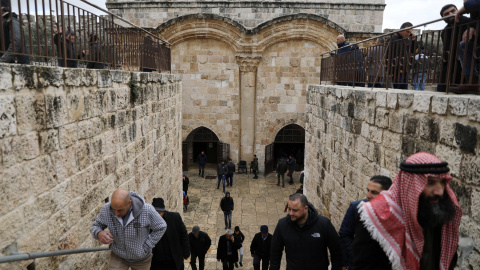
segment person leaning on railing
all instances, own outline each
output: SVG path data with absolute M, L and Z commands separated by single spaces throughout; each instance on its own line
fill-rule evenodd
M 86 68 L 93 69 L 103 69 L 105 66 L 103 57 L 101 44 L 100 43 L 96 34 L 90 34 L 88 40 L 90 45 L 90 49 L 88 50 L 83 51 L 82 55 L 84 59 L 90 60 L 87 63 Z
M 470 27 L 463 35 L 460 45 L 459 56 L 463 71 L 468 80 L 466 84 L 461 85 L 457 87 L 451 87 L 451 92 L 461 94 L 480 94 L 480 88 L 478 84 L 479 80 L 478 79 L 479 75 L 478 70 L 478 62 L 474 54 L 478 57 L 480 53 L 480 29 L 474 29 Z M 455 20 L 458 24 L 461 19 L 461 14 L 470 13 L 472 21 L 476 21 L 480 20 L 480 0 L 465 0 L 464 5 L 456 14 Z M 471 70 L 472 66 L 472 58 L 473 60 L 473 70 Z M 473 48 L 476 42 L 477 47 Z
M 11 52 L 18 53 L 22 53 L 29 54 L 25 45 L 25 39 L 23 44 L 21 43 L 21 39 L 23 35 L 21 26 L 16 13 L 10 13 L 10 7 L 9 0 L 1 0 L 1 14 L 3 18 L 3 36 L 1 42 L 3 42 L 5 47 L 5 51 L 0 53 L 0 62 L 6 63 L 10 63 L 29 64 L 30 62 L 28 55 L 22 55 L 14 54 Z M 13 36 L 13 41 L 11 40 L 12 36 Z M 13 35 L 12 34 L 11 31 L 13 31 Z
M 62 32 L 62 26 L 58 24 L 57 28 L 57 32 L 54 36 L 54 43 L 57 47 L 58 61 L 58 66 L 65 67 L 64 62 L 64 56 L 63 51 L 65 41 L 66 56 L 67 60 L 66 63 L 66 67 L 74 68 L 78 67 L 78 61 L 72 59 L 77 59 L 81 58 L 81 54 L 76 54 L 75 49 L 75 40 L 76 36 L 74 31 L 71 29 L 67 29 L 65 35 Z

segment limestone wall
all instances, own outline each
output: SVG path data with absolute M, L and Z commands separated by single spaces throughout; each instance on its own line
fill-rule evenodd
M 0 65 L 0 185 L 2 206 L 0 210 L 0 249 L 4 256 L 9 250 L 21 253 L 100 246 L 90 235 L 91 224 L 101 207 L 115 189 L 120 188 L 134 191 L 142 195 L 150 203 L 153 197 L 164 197 L 168 209 L 181 212 L 181 114 L 182 90 L 181 77 L 177 75 L 137 73 L 103 70 L 69 69 L 13 65 Z M 36 269 L 103 269 L 108 261 L 108 252 L 93 253 L 35 260 Z M 23 261 L 18 263 L 1 264 L 0 269 L 24 269 L 33 261 Z M 132 99 L 131 88 L 135 88 L 138 94 L 136 100 Z
M 364 198 L 366 186 L 370 177 L 376 174 L 388 175 L 393 179 L 397 172 L 400 162 L 410 155 L 420 151 L 429 152 L 448 162 L 454 180 L 451 184 L 458 198 L 464 214 L 459 234 L 473 238 L 475 248 L 465 262 L 460 262 L 460 269 L 476 269 L 480 263 L 480 215 L 478 211 L 480 203 L 480 96 L 466 95 L 448 95 L 436 92 L 423 92 L 391 90 L 378 90 L 374 91 L 364 88 L 346 88 L 331 86 L 310 86 L 307 94 L 306 121 L 306 146 L 305 193 L 321 213 L 331 218 L 334 225 L 338 228 L 351 201 Z M 475 267 L 467 268 L 467 264 Z
M 154 28 L 174 18 L 192 14 L 215 14 L 231 19 L 246 28 L 252 28 L 278 17 L 288 15 L 302 13 L 318 15 L 327 19 L 337 24 L 348 32 L 357 32 L 378 33 L 382 32 L 383 14 L 385 6 L 385 0 L 345 0 L 337 1 L 333 0 L 321 1 L 312 0 L 308 1 L 225 1 L 146 1 L 124 0 L 107 0 L 106 5 L 109 11 L 142 27 Z

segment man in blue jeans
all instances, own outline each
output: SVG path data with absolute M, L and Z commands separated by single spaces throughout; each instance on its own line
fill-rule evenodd
M 199 176 L 204 177 L 205 166 L 207 162 L 207 157 L 204 152 L 203 150 L 198 156 L 199 172 Z
M 234 207 L 234 203 L 233 198 L 230 197 L 230 192 L 227 191 L 225 194 L 225 197 L 222 198 L 220 204 L 221 209 L 224 213 L 225 229 L 231 229 L 232 212 L 233 212 Z
M 217 185 L 217 189 L 219 189 L 220 183 L 222 180 L 223 186 L 223 191 L 225 194 L 225 184 L 226 176 L 228 173 L 228 168 L 224 161 L 222 159 L 222 161 L 219 165 L 218 163 L 217 171 L 218 181 Z

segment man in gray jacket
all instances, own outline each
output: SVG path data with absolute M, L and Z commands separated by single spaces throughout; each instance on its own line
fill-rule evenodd
M 110 262 L 109 269 L 126 269 L 149 270 L 152 258 L 152 250 L 155 245 L 161 238 L 165 232 L 167 227 L 166 223 L 153 206 L 145 202 L 141 196 L 133 192 L 118 189 L 112 195 L 111 201 L 105 204 L 96 218 L 92 226 L 91 231 L 94 238 L 99 240 L 102 244 L 109 244 L 111 249 Z M 109 231 L 104 231 L 108 227 Z

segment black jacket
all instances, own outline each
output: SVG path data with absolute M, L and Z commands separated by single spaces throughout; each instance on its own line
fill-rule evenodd
M 227 163 L 228 174 L 233 174 L 235 171 L 235 165 L 234 163 L 230 161 L 230 162 Z
M 218 176 L 227 175 L 228 173 L 228 169 L 226 164 L 219 163 L 217 167 L 217 174 Z
M 187 231 L 179 213 L 175 212 L 170 212 L 166 211 L 163 218 L 167 224 L 167 229 L 165 233 L 166 237 L 162 237 L 153 250 L 153 259 L 151 259 L 155 261 L 170 260 L 174 260 L 176 265 L 177 269 L 184 269 L 184 260 L 190 256 L 190 249 Z M 163 253 L 160 250 L 159 246 L 165 244 L 161 241 L 168 241 L 168 245 L 170 248 L 171 253 L 171 257 L 169 258 Z M 152 263 L 153 266 L 156 263 Z
M 272 234 L 268 233 L 266 240 L 263 240 L 262 235 L 260 232 L 256 234 L 255 235 L 251 243 L 250 249 L 250 253 L 253 255 L 255 254 L 259 256 L 264 259 L 269 259 L 270 257 L 270 253 L 272 237 L 273 237 Z
M 221 209 L 225 212 L 226 211 L 234 210 L 234 202 L 232 197 L 227 198 L 225 194 L 225 197 L 222 198 L 220 204 Z
M 332 259 L 332 270 L 340 270 L 342 267 L 342 254 L 339 237 L 335 229 L 328 218 L 318 215 L 316 209 L 309 202 L 308 216 L 307 220 L 302 229 L 287 216 L 279 220 L 272 238 L 270 257 L 270 270 L 279 270 L 280 266 L 283 249 L 285 248 L 287 266 L 286 270 L 328 270 L 329 259 L 327 247 Z
M 233 237 L 234 235 L 235 241 L 239 246 L 239 248 L 242 247 L 242 244 L 245 238 L 244 234 L 240 231 L 239 232 L 238 236 L 234 231 Z
M 232 244 L 231 240 L 227 240 L 226 235 L 222 235 L 219 239 L 217 251 L 217 259 L 223 260 L 226 259 L 231 262 L 237 262 L 238 260 L 238 251 L 236 251 L 240 248 L 238 243 L 235 240 Z M 227 253 L 227 241 L 229 241 L 232 247 L 232 255 L 228 256 Z
M 59 58 L 58 60 L 59 66 L 64 67 L 63 52 L 63 44 L 65 43 L 67 61 L 67 67 L 74 68 L 78 67 L 78 61 L 76 60 L 70 60 L 73 59 L 78 59 L 82 56 L 81 55 L 77 55 L 75 51 L 75 44 L 71 42 L 64 37 L 63 33 L 59 33 L 61 34 L 55 34 L 54 37 L 54 43 L 57 47 L 57 53 Z
M 20 64 L 30 64 L 29 57 L 25 55 L 21 55 L 11 54 L 14 52 L 18 53 L 22 53 L 29 54 L 26 45 L 26 38 L 23 34 L 23 30 L 17 17 L 18 17 L 16 13 L 5 12 L 3 15 L 3 41 L 5 45 L 5 53 L 0 53 L 0 62 L 9 63 L 15 63 L 16 60 Z M 21 43 L 22 35 L 24 38 L 24 44 Z M 13 42 L 12 39 L 12 35 L 13 37 Z M 11 32 L 13 29 L 13 33 Z
M 282 158 L 282 160 L 281 158 L 277 164 L 277 173 L 281 174 L 285 174 L 287 170 L 287 164 L 286 160 Z
M 196 236 L 192 233 L 189 233 L 189 240 L 191 253 L 194 254 L 199 255 L 206 254 L 211 245 L 211 240 L 207 233 L 200 231 L 198 237 L 194 237 Z
M 186 175 L 184 180 L 182 177 L 183 191 L 188 191 L 189 181 L 189 179 Z
M 205 165 L 207 162 L 207 156 L 205 155 L 199 154 L 198 157 L 198 163 L 201 165 Z

